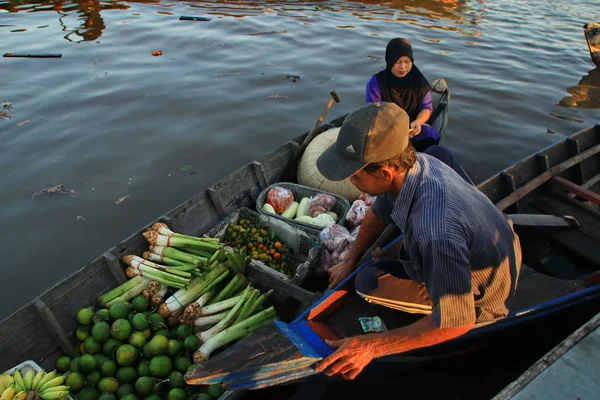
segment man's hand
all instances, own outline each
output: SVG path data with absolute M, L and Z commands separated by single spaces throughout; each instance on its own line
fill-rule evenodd
M 325 375 L 329 376 L 340 374 L 345 380 L 352 380 L 371 362 L 375 355 L 373 347 L 367 337 L 363 336 L 347 338 L 336 341 L 326 341 L 327 345 L 337 348 L 338 350 L 317 364 L 315 369 L 318 373 L 324 371 Z
M 410 123 L 409 136 L 412 137 L 416 136 L 417 135 L 421 132 L 421 125 L 417 122 L 419 121 L 414 121 Z
M 333 288 L 341 282 L 352 273 L 354 266 L 352 262 L 345 260 L 333 266 L 328 269 L 329 279 L 330 284 L 328 288 L 329 289 Z

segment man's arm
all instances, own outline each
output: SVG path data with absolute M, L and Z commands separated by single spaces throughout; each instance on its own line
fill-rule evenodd
M 463 326 L 450 328 L 438 328 L 429 316 L 427 316 L 408 326 L 385 332 L 358 336 L 335 341 L 328 341 L 329 346 L 338 347 L 337 351 L 319 363 L 316 368 L 317 373 L 323 371 L 328 376 L 340 374 L 346 379 L 354 379 L 373 359 L 393 354 L 403 353 L 415 349 L 430 346 L 453 339 L 464 334 L 474 327 L 474 323 Z
M 329 283 L 330 281 L 329 289 L 335 286 L 352 273 L 353 270 L 357 267 L 357 263 L 362 255 L 375 241 L 380 235 L 387 225 L 387 223 L 376 216 L 370 208 L 366 213 L 365 218 L 362 222 L 358 235 L 346 259 L 340 263 L 333 266 L 327 270 L 330 276 Z

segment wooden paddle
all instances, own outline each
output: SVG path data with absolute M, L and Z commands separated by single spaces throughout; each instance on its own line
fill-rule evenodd
M 297 165 L 307 147 L 312 140 L 317 134 L 317 130 L 322 123 L 327 113 L 332 106 L 334 102 L 339 104 L 340 98 L 333 89 L 330 93 L 331 97 L 328 102 L 324 110 L 319 117 L 316 122 L 312 129 L 308 134 L 304 140 L 294 158 L 285 171 L 279 177 L 278 182 L 282 177 L 289 178 L 295 175 Z

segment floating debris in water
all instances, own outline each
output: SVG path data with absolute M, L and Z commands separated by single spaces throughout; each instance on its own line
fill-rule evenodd
M 230 73 L 212 74 L 213 78 L 217 79 L 217 78 L 225 76 L 235 75 L 239 75 L 248 74 L 248 72 L 230 72 Z
M 288 79 L 295 83 L 296 82 L 299 80 L 300 80 L 300 76 L 292 75 L 287 75 L 283 76 L 284 79 Z
M 127 195 L 122 197 L 121 197 L 115 201 L 115 204 L 119 204 L 121 203 L 131 195 Z
M 39 196 L 50 194 L 60 194 L 69 195 L 73 197 L 75 197 L 79 194 L 73 189 L 68 189 L 63 185 L 65 184 L 60 184 L 58 185 L 57 185 L 45 188 L 33 194 L 32 199 L 33 199 Z
M 546 133 L 550 134 L 554 134 L 556 133 L 551 130 L 551 129 L 547 129 Z
M 193 168 L 197 165 L 194 164 L 189 164 L 191 165 L 185 165 L 177 168 L 178 171 L 184 172 Z
M 26 120 L 16 123 L 16 126 L 21 126 L 26 124 L 31 121 L 29 120 Z
M 151 55 L 156 56 L 162 56 L 163 52 L 162 54 L 162 51 L 158 50 L 151 53 L 153 54 Z
M 266 98 L 267 100 L 272 99 L 287 99 L 290 97 L 277 94 L 273 94 L 275 95 L 271 95 Z
M 367 55 L 367 57 L 374 61 L 379 61 L 383 58 L 382 57 L 370 55 Z
M 76 217 L 78 221 L 81 220 L 85 221 L 84 220 L 86 219 L 82 216 L 78 216 Z
M 584 123 L 586 121 L 560 115 L 554 113 L 550 113 L 550 115 L 563 120 L 571 121 L 580 123 Z
M 246 35 L 252 36 L 261 35 L 276 34 L 280 33 L 282 34 L 286 34 L 287 32 L 287 30 L 284 30 L 280 31 L 274 31 L 260 32 L 250 33 Z
M 207 17 L 193 16 L 180 16 L 179 20 L 192 21 L 202 21 L 206 22 L 211 20 L 211 19 Z
M 12 109 L 12 104 L 9 102 L 3 102 L 0 106 L 0 120 L 2 120 L 11 119 L 13 115 L 9 111 L 13 110 Z

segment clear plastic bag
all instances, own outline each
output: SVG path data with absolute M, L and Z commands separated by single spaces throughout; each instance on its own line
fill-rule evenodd
M 274 186 L 267 194 L 267 198 L 266 202 L 272 206 L 277 214 L 280 214 L 286 210 L 294 202 L 294 198 L 293 193 L 289 190 L 280 186 Z
M 320 193 L 311 198 L 309 205 L 309 212 L 310 216 L 314 218 L 321 214 L 325 213 L 331 209 L 335 205 L 336 201 L 335 197 L 324 193 Z
M 346 219 L 351 225 L 355 227 L 360 225 L 364 219 L 366 215 L 366 213 L 369 208 L 365 202 L 365 201 L 359 199 L 359 200 L 354 201 L 350 209 L 347 214 Z

